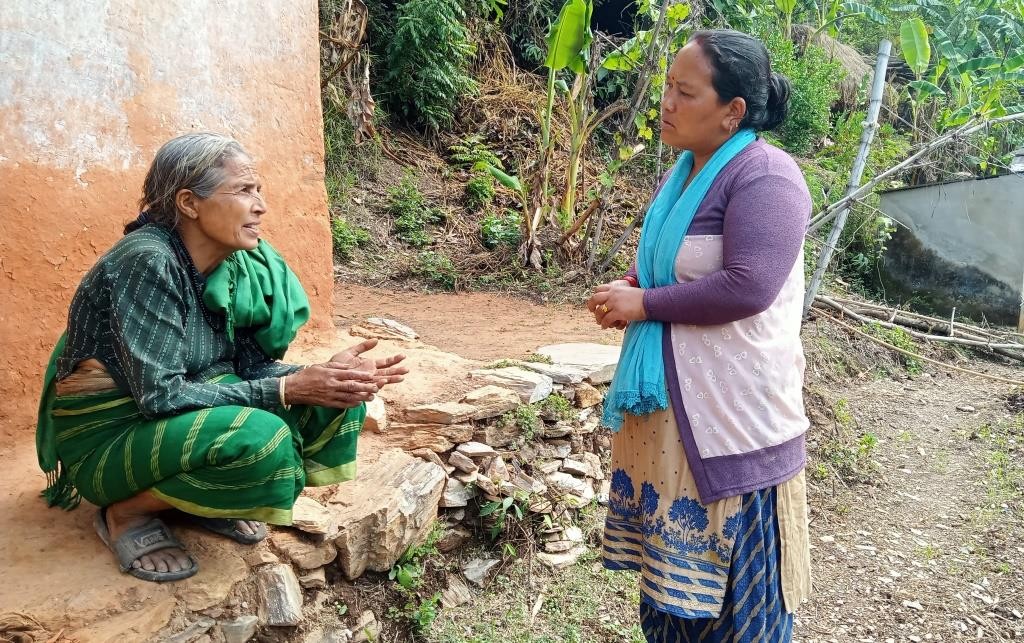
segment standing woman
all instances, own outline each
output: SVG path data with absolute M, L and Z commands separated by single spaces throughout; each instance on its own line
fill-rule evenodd
M 732 30 L 697 31 L 669 67 L 662 103 L 662 140 L 683 152 L 658 191 L 646 215 L 634 270 L 621 279 L 598 287 L 587 304 L 602 327 L 626 328 L 620 364 L 605 401 L 604 423 L 617 432 L 613 441 L 611 495 L 604 539 L 604 559 L 609 569 L 641 571 L 641 622 L 648 641 L 778 642 L 791 640 L 794 610 L 810 593 L 810 572 L 804 472 L 806 419 L 802 399 L 804 360 L 799 334 L 804 281 L 801 249 L 812 202 L 799 168 L 789 156 L 756 135 L 779 126 L 785 118 L 790 90 L 788 80 L 772 71 L 766 49 L 758 39 Z

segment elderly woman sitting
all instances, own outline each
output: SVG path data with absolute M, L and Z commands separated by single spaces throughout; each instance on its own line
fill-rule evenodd
M 277 362 L 309 315 L 308 301 L 298 280 L 279 255 L 259 236 L 266 207 L 253 161 L 234 139 L 214 134 L 191 134 L 172 139 L 159 150 L 145 178 L 140 217 L 125 228 L 125 234 L 84 277 L 73 299 L 66 332 L 56 346 L 47 369 L 37 431 L 38 458 L 50 484 L 43 494 L 50 505 L 72 509 L 82 497 L 101 507 L 94 522 L 99 535 L 114 552 L 122 571 L 149 581 L 177 580 L 196 574 L 197 564 L 155 514 L 176 508 L 202 526 L 243 543 L 256 543 L 267 535 L 263 522 L 290 525 L 293 504 L 305 485 L 323 486 L 354 477 L 357 438 L 365 417 L 365 403 L 383 386 L 403 380 L 402 355 L 372 361 L 361 355 L 377 344 L 369 340 L 335 355 L 325 364 L 302 367 Z

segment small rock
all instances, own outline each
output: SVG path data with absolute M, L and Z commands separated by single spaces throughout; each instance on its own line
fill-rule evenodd
M 530 512 L 540 514 L 548 514 L 552 513 L 554 507 L 549 499 L 541 496 L 530 498 L 528 508 Z
M 576 402 L 577 406 L 583 409 L 589 409 L 603 402 L 603 396 L 599 390 L 590 384 L 584 382 L 576 385 L 575 390 Z
M 582 461 L 568 458 L 563 461 L 561 470 L 572 475 L 578 476 L 595 477 L 589 465 Z
M 411 328 L 394 320 L 382 318 L 368 318 L 367 320 L 350 328 L 349 333 L 354 336 L 366 338 L 409 340 L 416 340 L 420 336 Z
M 909 601 L 905 600 L 901 603 L 904 607 L 918 611 L 923 611 L 924 609 L 921 603 L 917 601 Z
M 567 437 L 573 433 L 573 426 L 561 423 L 550 427 L 545 427 L 543 431 L 543 437 L 547 439 L 554 439 Z
M 598 503 L 603 506 L 607 506 L 610 498 L 610 480 L 603 480 L 601 483 L 597 496 Z
M 501 456 L 495 456 L 487 466 L 484 474 L 493 481 L 498 480 L 509 480 L 509 473 L 508 468 L 504 460 Z
M 582 425 L 575 430 L 575 433 L 579 435 L 587 435 L 595 432 L 600 424 L 600 417 L 594 416 L 584 421 Z M 608 440 L 608 436 L 600 436 L 606 440 Z
M 600 458 L 597 454 L 590 452 L 583 452 L 582 457 L 583 461 L 588 464 L 592 475 L 590 476 L 598 480 L 603 480 L 605 477 L 602 463 Z
M 451 452 L 448 462 L 457 469 L 466 473 L 471 474 L 477 472 L 478 468 L 472 459 L 464 453 L 458 450 Z
M 292 512 L 293 527 L 307 533 L 328 536 L 337 531 L 332 514 L 322 504 L 311 498 L 300 496 L 294 504 Z
M 522 471 L 517 469 L 511 479 L 511 484 L 523 491 L 530 494 L 546 494 L 548 489 L 547 485 Z
M 465 507 L 472 498 L 476 496 L 472 488 L 455 478 L 449 478 L 447 482 L 442 496 L 439 502 L 439 506 L 443 508 Z
M 449 609 L 463 605 L 471 601 L 473 597 L 472 591 L 461 578 L 456 575 L 452 575 L 448 577 L 448 585 L 441 593 L 441 604 L 443 609 Z
M 579 496 L 585 496 L 589 487 L 589 492 L 593 497 L 593 490 L 586 482 L 567 473 L 558 471 L 547 475 L 546 480 L 549 486 L 557 492 Z
M 243 560 L 249 567 L 254 568 L 266 564 L 276 563 L 280 562 L 278 557 L 269 550 L 266 540 L 248 551 L 243 556 Z
M 466 422 L 474 418 L 478 411 L 477 407 L 469 404 L 454 402 L 443 402 L 437 403 L 420 405 L 409 408 L 405 411 L 406 422 L 428 424 L 457 424 Z
M 566 552 L 558 553 L 538 552 L 536 556 L 542 563 L 555 570 L 562 569 L 575 563 L 581 555 L 587 551 L 586 545 L 578 545 Z
M 534 463 L 534 471 L 540 474 L 544 475 L 558 471 L 561 467 L 563 461 L 557 460 L 545 461 L 547 462 Z
M 496 448 L 503 448 L 512 446 L 521 440 L 523 432 L 521 428 L 515 423 L 494 422 L 478 428 L 472 437 L 473 441 L 484 443 Z
M 205 616 L 201 616 L 184 630 L 176 634 L 161 640 L 167 643 L 191 643 L 203 637 L 210 628 L 216 623 L 214 619 Z M 13 640 L 22 640 L 17 638 Z
M 573 525 L 565 529 L 563 533 L 564 539 L 574 543 L 583 543 L 584 535 L 581 529 L 577 526 Z
M 572 451 L 571 443 L 563 440 L 553 440 L 544 443 L 538 448 L 537 456 L 544 459 L 563 459 L 571 455 Z
M 366 416 L 364 422 L 364 429 L 372 430 L 377 433 L 386 433 L 388 429 L 388 425 L 387 410 L 383 398 L 376 396 L 370 401 L 366 403 Z
M 412 451 L 412 455 L 424 460 L 435 464 L 442 468 L 446 468 L 446 465 L 439 455 L 430 449 L 423 448 Z
M 463 398 L 462 403 L 474 406 L 477 410 L 473 419 L 480 420 L 496 417 L 516 408 L 521 403 L 519 395 L 516 391 L 493 385 L 489 385 L 473 390 Z
M 329 626 L 320 626 L 313 629 L 303 638 L 303 643 L 349 643 L 352 639 L 353 635 L 351 631 L 340 626 L 334 625 Z
M 489 478 L 483 475 L 479 473 L 474 474 L 470 482 L 475 485 L 487 494 L 493 496 L 497 496 L 499 492 L 499 488 L 497 484 Z
M 960 405 L 956 406 L 956 411 L 967 412 L 975 412 L 976 408 L 974 406 L 963 404 L 965 405 Z
M 498 565 L 499 561 L 495 559 L 491 559 L 475 558 L 467 563 L 463 568 L 463 573 L 468 581 L 481 588 L 485 586 L 486 577 L 488 573 L 494 566 Z
M 219 626 L 222 633 L 225 639 L 225 643 L 244 643 L 250 640 L 256 632 L 258 624 L 258 618 L 254 615 L 243 615 L 231 620 L 225 621 L 220 621 Z
M 556 540 L 552 541 L 544 542 L 544 551 L 550 553 L 561 553 L 570 550 L 575 545 L 571 541 L 565 540 Z
M 553 380 L 548 376 L 518 367 L 510 367 L 498 369 L 483 369 L 471 371 L 470 377 L 483 383 L 494 385 L 513 390 L 519 395 L 521 402 L 531 404 L 547 398 L 553 392 Z
M 835 537 L 830 535 L 824 535 L 819 538 L 820 541 L 824 543 L 831 543 L 835 542 Z
M 320 589 L 326 587 L 326 576 L 324 568 L 320 568 L 299 576 L 298 579 L 301 587 L 305 589 Z
M 478 442 L 466 442 L 457 446 L 457 451 L 470 458 L 479 458 L 496 456 L 497 452 L 489 445 Z
M 337 555 L 337 550 L 332 542 L 312 543 L 296 534 L 284 531 L 276 531 L 271 534 L 270 539 L 273 545 L 285 558 L 304 570 L 310 570 L 322 567 L 336 559 Z
M 469 531 L 460 527 L 454 527 L 446 531 L 446 532 L 436 544 L 437 549 L 442 553 L 448 553 L 453 551 L 463 545 L 469 539 L 471 535 Z
M 278 564 L 261 568 L 257 573 L 257 579 L 261 601 L 261 616 L 268 625 L 275 626 L 296 626 L 302 621 L 302 608 L 303 600 L 301 590 L 297 579 L 291 566 L 286 564 Z
M 352 643 L 373 643 L 380 640 L 379 625 L 373 612 L 369 610 L 365 610 L 361 615 L 356 625 L 353 629 Z

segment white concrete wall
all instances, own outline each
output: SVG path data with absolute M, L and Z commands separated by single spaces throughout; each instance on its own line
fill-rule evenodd
M 1024 277 L 1024 175 L 1007 175 L 988 179 L 967 181 L 888 192 L 882 195 L 880 209 L 888 215 L 909 228 L 923 246 L 947 261 L 972 266 L 1016 291 L 1020 291 Z

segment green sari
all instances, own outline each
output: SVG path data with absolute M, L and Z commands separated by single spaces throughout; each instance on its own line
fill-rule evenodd
M 99 506 L 107 506 L 147 490 L 178 509 L 200 516 L 258 520 L 278 524 L 290 524 L 292 504 L 306 485 L 323 486 L 354 478 L 358 434 L 365 418 L 365 405 L 345 410 L 306 406 L 261 408 L 233 405 L 194 409 L 161 417 L 145 417 L 134 398 L 121 389 L 63 396 L 56 393 L 57 360 L 65 350 L 65 336 L 61 336 L 47 366 L 37 426 L 37 454 L 49 484 L 43 494 L 49 505 L 73 509 L 82 497 Z M 270 245 L 261 241 L 257 250 L 235 253 L 212 273 L 206 283 L 202 301 L 207 308 L 226 317 L 226 333 L 233 338 L 236 326 L 250 331 L 264 353 L 276 359 L 282 356 L 309 314 L 308 301 L 296 277 Z M 243 381 L 230 372 L 204 380 L 227 385 Z

